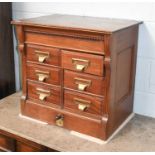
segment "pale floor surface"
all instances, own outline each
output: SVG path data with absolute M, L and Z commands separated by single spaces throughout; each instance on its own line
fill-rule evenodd
M 124 129 L 120 131 L 120 133 L 115 136 L 108 144 L 104 144 L 102 145 L 82 139 L 73 135 L 71 135 L 69 131 L 55 126 L 45 125 L 41 124 L 25 119 L 19 117 L 20 109 L 20 92 L 10 96 L 0 101 L 0 129 L 13 133 L 28 139 L 36 142 L 59 151 L 155 151 L 155 119 L 143 116 L 137 115 L 127 124 Z

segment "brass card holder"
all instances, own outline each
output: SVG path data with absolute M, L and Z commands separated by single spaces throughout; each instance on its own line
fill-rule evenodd
M 43 63 L 48 57 L 49 59 L 49 52 L 46 52 L 35 50 L 35 52 L 38 57 L 38 62 Z
M 49 96 L 50 96 L 51 92 L 48 90 L 47 90 L 40 88 L 36 88 L 37 94 L 39 95 L 39 99 L 43 101 Z
M 75 82 L 75 83 L 77 86 L 78 90 L 83 91 L 87 89 L 85 88 L 88 88 L 91 84 L 92 83 L 91 80 L 84 79 L 80 78 L 74 78 Z
M 72 58 L 72 62 L 75 66 L 75 69 L 78 71 L 83 71 L 85 69 L 89 66 L 89 60 L 81 59 L 76 58 Z
M 77 98 L 74 98 L 74 103 L 77 104 L 78 104 L 78 108 L 80 111 L 84 111 L 88 108 L 90 107 L 91 101 L 89 101 Z
M 46 80 L 45 79 L 49 78 L 49 72 L 42 71 L 38 70 L 35 70 L 36 76 L 38 77 L 38 81 L 42 82 Z

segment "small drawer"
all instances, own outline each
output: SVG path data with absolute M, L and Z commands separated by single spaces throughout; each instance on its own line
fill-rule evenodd
M 27 60 L 30 61 L 31 61 L 43 64 L 47 64 L 56 66 L 60 66 L 60 57 L 61 57 L 59 49 L 54 48 L 50 48 L 42 46 L 38 46 L 29 44 L 28 43 L 26 47 L 27 55 Z
M 60 88 L 55 86 L 56 87 L 52 86 L 47 86 L 42 84 L 42 85 L 31 82 L 28 81 L 28 99 L 36 101 L 34 100 L 37 100 L 37 104 L 39 100 L 39 103 L 50 106 L 53 106 L 53 104 L 60 105 L 61 93 Z
M 15 151 L 15 140 L 7 136 L 0 134 L 0 150 L 1 150 L 6 152 Z
M 63 68 L 72 70 L 80 72 L 88 73 L 100 76 L 103 76 L 104 70 L 103 66 L 104 62 L 104 57 L 102 56 L 90 54 L 88 54 L 77 52 L 72 52 L 63 50 L 62 53 L 62 66 Z
M 100 119 L 96 119 L 88 117 L 82 116 L 80 115 L 82 114 L 77 114 L 66 111 L 62 111 L 61 109 L 48 108 L 50 107 L 39 105 L 41 104 L 37 104 L 28 100 L 27 99 L 25 106 L 24 104 L 24 109 L 22 113 L 23 115 L 37 119 L 41 121 L 46 122 L 49 124 L 56 125 L 67 129 L 72 130 L 83 133 L 83 134 L 87 134 L 94 137 L 101 138 L 101 135 L 104 135 L 105 132 L 106 122 L 104 122 Z M 105 140 L 105 135 L 104 138 Z
M 64 101 L 64 107 L 68 109 L 75 110 L 77 112 L 89 113 L 99 115 L 101 115 L 102 108 L 103 102 L 103 98 L 96 97 L 92 96 L 79 93 L 78 93 L 71 91 L 65 90 Z
M 69 88 L 84 92 L 88 92 L 94 94 L 102 96 L 104 95 L 105 88 L 104 79 L 103 77 L 96 76 L 87 74 L 79 73 L 71 71 L 65 70 L 64 73 L 64 86 L 67 88 Z
M 27 77 L 28 79 L 37 81 L 49 84 L 58 85 L 60 85 L 61 69 L 54 67 L 47 67 L 39 65 L 28 63 L 27 64 Z

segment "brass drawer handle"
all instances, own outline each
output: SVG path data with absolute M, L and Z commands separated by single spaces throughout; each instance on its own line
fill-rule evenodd
M 75 69 L 79 71 L 83 71 L 85 69 L 89 66 L 89 60 L 81 59 L 76 58 L 72 58 L 72 62 L 75 66 Z
M 77 83 L 77 86 L 78 90 L 83 91 L 88 87 L 91 85 L 91 80 L 88 80 L 80 78 L 74 78 L 75 82 L 76 85 Z
M 36 50 L 35 51 L 35 52 L 38 57 L 38 61 L 42 63 L 48 58 L 49 58 L 49 52 L 44 52 Z
M 43 101 L 44 100 L 49 96 L 50 96 L 51 92 L 49 90 L 45 90 L 41 88 L 36 88 L 37 92 L 38 96 L 39 94 L 39 99 Z
M 49 78 L 49 72 L 42 71 L 38 70 L 35 70 L 36 74 L 38 77 L 38 81 L 44 82 L 43 81 L 48 78 Z
M 59 114 L 59 115 L 56 116 L 56 120 L 55 121 L 56 125 L 62 127 L 64 124 L 64 116 Z
M 77 104 L 78 104 L 78 109 L 82 111 L 84 111 L 88 108 L 90 107 L 91 101 L 89 101 L 77 98 L 74 98 L 74 103 Z

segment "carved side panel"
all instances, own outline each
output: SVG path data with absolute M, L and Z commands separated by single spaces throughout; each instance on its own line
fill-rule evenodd
M 132 48 L 128 48 L 124 50 L 119 52 L 118 54 L 117 52 L 117 58 L 116 75 L 116 94 L 115 98 L 117 104 L 118 103 L 122 100 L 129 95 L 131 86 L 130 82 L 131 80 L 131 70 L 132 66 L 131 62 L 132 58 Z

